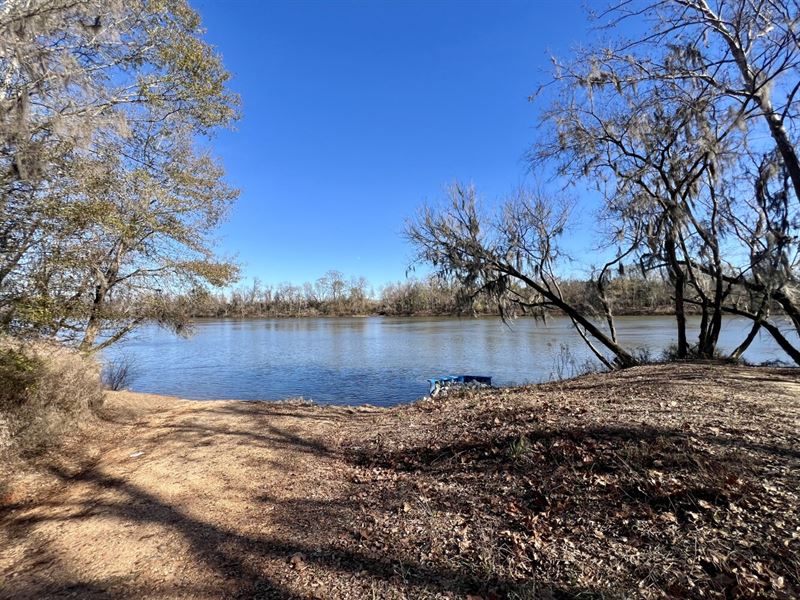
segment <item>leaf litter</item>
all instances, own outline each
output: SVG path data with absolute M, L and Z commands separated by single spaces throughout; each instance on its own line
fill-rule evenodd
M 7 505 L 0 523 L 0 598 L 84 597 L 153 598 L 455 598 L 477 600 L 551 598 L 794 598 L 800 596 L 800 370 L 686 364 L 644 367 L 524 388 L 475 390 L 388 409 L 327 407 L 304 404 L 151 400 L 159 407 L 127 424 L 106 422 L 79 448 L 91 448 L 92 460 L 80 465 L 61 465 L 56 485 L 37 494 L 8 494 L 25 500 Z M 147 452 L 147 461 L 129 461 L 133 450 Z M 126 410 L 143 395 L 125 394 Z

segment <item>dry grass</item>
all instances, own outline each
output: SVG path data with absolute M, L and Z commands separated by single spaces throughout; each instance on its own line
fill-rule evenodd
M 3 336 L 0 340 L 0 453 L 3 465 L 0 469 L 0 475 L 7 477 L 10 465 L 20 469 L 19 460 L 27 458 L 57 444 L 64 435 L 72 433 L 102 405 L 104 393 L 99 374 L 99 366 L 96 362 L 58 344 L 42 341 L 23 341 Z

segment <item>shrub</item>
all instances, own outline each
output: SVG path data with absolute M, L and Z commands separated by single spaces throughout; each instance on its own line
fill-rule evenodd
M 27 394 L 33 389 L 42 366 L 38 358 L 27 355 L 17 348 L 0 348 L 0 408 L 17 406 L 22 403 Z
M 136 373 L 135 365 L 129 356 L 122 355 L 105 363 L 102 372 L 102 381 L 106 388 L 115 391 L 126 389 L 130 384 Z
M 100 368 L 96 361 L 54 342 L 34 341 L 23 341 L 8 337 L 0 337 L 0 448 L 26 452 L 38 449 L 57 440 L 59 436 L 73 428 L 82 420 L 87 418 L 103 403 L 104 391 L 100 378 Z
M 643 346 L 633 348 L 631 352 L 635 359 L 638 364 L 642 365 L 657 364 L 658 362 L 650 348 Z
M 687 355 L 685 359 L 678 358 L 678 345 L 674 343 L 662 351 L 661 362 L 678 362 L 682 360 L 695 360 L 700 359 L 699 350 L 697 345 L 689 344 L 687 348 Z M 727 360 L 727 357 L 717 348 L 715 347 L 712 359 L 717 360 Z

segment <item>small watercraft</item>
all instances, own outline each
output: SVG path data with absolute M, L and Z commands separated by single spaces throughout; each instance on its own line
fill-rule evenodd
M 491 387 L 491 376 L 465 375 L 449 375 L 428 379 L 430 386 L 429 392 L 430 396 L 436 396 L 444 389 L 456 387 Z

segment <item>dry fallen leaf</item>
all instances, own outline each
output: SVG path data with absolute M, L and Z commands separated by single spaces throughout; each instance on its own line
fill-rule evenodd
M 666 522 L 677 523 L 677 518 L 675 514 L 671 512 L 667 512 L 660 514 L 658 518 L 661 520 Z
M 289 562 L 294 569 L 300 571 L 298 570 L 303 570 L 306 568 L 305 557 L 302 553 L 298 552 L 289 557 Z

